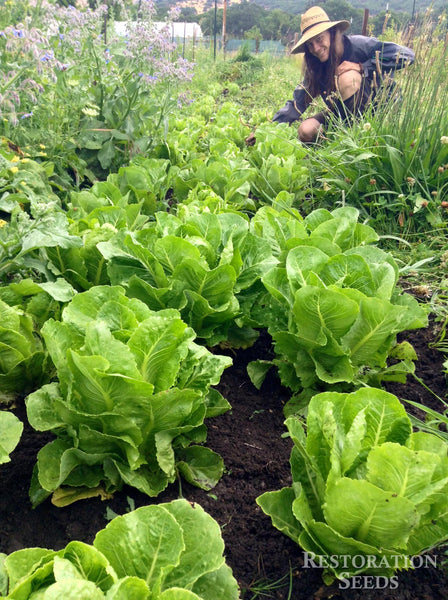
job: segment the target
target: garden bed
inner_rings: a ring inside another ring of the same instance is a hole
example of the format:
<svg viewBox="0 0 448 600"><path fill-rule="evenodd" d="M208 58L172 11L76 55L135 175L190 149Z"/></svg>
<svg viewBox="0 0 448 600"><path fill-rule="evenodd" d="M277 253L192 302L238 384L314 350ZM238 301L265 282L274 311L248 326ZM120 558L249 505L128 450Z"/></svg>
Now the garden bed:
<svg viewBox="0 0 448 600"><path fill-rule="evenodd" d="M168 501L182 494L187 499L201 504L221 525L226 547L226 558L240 584L245 599L256 598L256 583L283 579L274 591L263 590L266 595L257 597L298 600L333 599L403 600L414 598L433 600L445 598L448 587L448 569L441 568L443 552L433 557L440 568L430 567L399 573L397 589L340 589L336 583L329 587L323 585L320 569L303 569L303 553L297 545L273 527L270 520L255 503L256 497L268 490L274 490L290 484L289 456L291 447L290 439L281 437L285 431L282 407L289 397L288 389L282 388L275 374L270 374L259 391L251 384L246 371L247 362L259 358L269 358L271 350L268 334L262 334L254 347L235 353L227 351L235 363L224 372L219 389L232 405L231 412L208 421L208 446L222 455L226 465L226 473L210 494L185 483L172 485L156 499L150 499L132 488L125 488L110 500L102 501L97 498L80 501L65 508L57 508L47 501L32 510L28 496L28 488L37 452L53 436L35 432L27 425L24 404L18 403L14 411L26 425L20 444L11 456L11 462L0 467L0 551L7 553L26 547L38 546L61 550L71 539L92 543L95 533L106 526L108 508L119 514L141 505ZM406 335L418 354L417 374L431 390L444 399L446 392L446 383L442 368L444 355L427 345L435 338L432 327ZM406 385L392 384L387 389L397 395L441 409L433 395L411 377ZM290 574L292 578L292 592L289 596Z"/></svg>

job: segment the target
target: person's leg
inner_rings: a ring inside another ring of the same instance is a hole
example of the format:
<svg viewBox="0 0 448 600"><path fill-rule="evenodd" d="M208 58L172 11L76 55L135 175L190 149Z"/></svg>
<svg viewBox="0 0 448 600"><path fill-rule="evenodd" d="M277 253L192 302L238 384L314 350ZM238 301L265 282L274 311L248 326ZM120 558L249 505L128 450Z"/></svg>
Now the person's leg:
<svg viewBox="0 0 448 600"><path fill-rule="evenodd" d="M335 113L339 115L343 121L347 121L351 117L362 114L369 105L372 98L372 91L369 85L366 85L366 81L358 71L347 71L339 76L337 80L337 86L340 98L335 103Z"/></svg>
<svg viewBox="0 0 448 600"><path fill-rule="evenodd" d="M298 131L298 135L300 140L304 143L311 143L315 142L317 138L322 125L318 120L313 117L310 117L301 122Z"/></svg>
<svg viewBox="0 0 448 600"><path fill-rule="evenodd" d="M362 78L361 74L357 71L347 71L340 75L337 79L336 83L338 91L342 100L344 101L351 97L359 91L361 87L362 82Z"/></svg>
<svg viewBox="0 0 448 600"><path fill-rule="evenodd" d="M300 141L304 143L314 143L317 139L328 118L324 112L321 112L313 116L303 120L300 124L298 131L298 136Z"/></svg>

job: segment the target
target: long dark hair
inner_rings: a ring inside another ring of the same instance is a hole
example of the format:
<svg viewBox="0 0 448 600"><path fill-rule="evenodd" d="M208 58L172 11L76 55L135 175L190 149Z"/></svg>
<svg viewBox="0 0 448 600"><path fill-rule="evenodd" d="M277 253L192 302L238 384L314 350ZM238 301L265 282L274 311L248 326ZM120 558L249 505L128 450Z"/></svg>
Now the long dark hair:
<svg viewBox="0 0 448 600"><path fill-rule="evenodd" d="M322 83L327 93L336 92L335 80L336 68L340 63L344 48L342 34L337 25L329 29L330 37L330 44L329 59L324 63L320 62L316 57L312 55L307 46L305 44L304 63L304 85L309 93L309 102L320 94Z"/></svg>

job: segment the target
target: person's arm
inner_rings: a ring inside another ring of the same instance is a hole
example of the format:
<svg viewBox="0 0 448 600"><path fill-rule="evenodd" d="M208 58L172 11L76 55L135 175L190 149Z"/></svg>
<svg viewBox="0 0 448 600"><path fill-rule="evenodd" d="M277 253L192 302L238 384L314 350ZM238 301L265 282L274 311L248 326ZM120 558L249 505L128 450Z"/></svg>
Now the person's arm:
<svg viewBox="0 0 448 600"><path fill-rule="evenodd" d="M415 59L415 54L411 49L391 42L383 42L374 37L355 36L350 36L354 53L353 58L354 62L359 62L362 74L366 77L371 77L374 72L380 69L381 73L389 73L403 68L413 63Z"/></svg>
<svg viewBox="0 0 448 600"><path fill-rule="evenodd" d="M307 106L306 98L308 93L302 84L297 86L293 94L293 100L288 100L285 105L273 116L273 121L283 123L291 123L300 119Z"/></svg>

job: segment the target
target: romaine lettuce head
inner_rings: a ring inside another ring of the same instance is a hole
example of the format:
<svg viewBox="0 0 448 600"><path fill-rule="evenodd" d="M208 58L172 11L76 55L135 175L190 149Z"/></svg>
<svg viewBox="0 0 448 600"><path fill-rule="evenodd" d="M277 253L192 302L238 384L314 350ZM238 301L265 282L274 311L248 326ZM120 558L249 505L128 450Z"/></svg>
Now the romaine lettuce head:
<svg viewBox="0 0 448 600"><path fill-rule="evenodd" d="M8 404L13 401L18 393L28 392L48 380L46 365L47 355L39 333L35 329L32 317L18 307L10 306L0 299L0 403Z"/></svg>
<svg viewBox="0 0 448 600"><path fill-rule="evenodd" d="M367 382L396 375L402 379L412 368L411 361L402 361L401 373L388 369L387 360L396 343L397 333L427 325L427 311L410 295L400 293L396 286L398 278L398 266L390 254L372 245L379 238L372 228L358 222L359 213L355 208L346 206L332 211L317 209L301 221L292 211L270 208L260 210L254 218L253 232L267 237L279 262L260 277L270 299L263 299L264 322L273 339L276 356L272 363L278 366L281 382L295 391L330 389L334 384Z"/></svg>
<svg viewBox="0 0 448 600"><path fill-rule="evenodd" d="M64 310L61 321L48 320L42 330L49 353L56 367L59 381L44 386L28 397L26 401L29 421L38 430L52 430L58 438L39 452L32 494L34 504L42 499L42 489L48 494L59 490L52 500L61 505L76 500L78 487L80 496L112 493L126 482L153 497L176 478L178 462L180 470L188 473L188 479L208 490L219 480L223 470L222 458L204 446L189 448L192 443L204 442L206 435L204 418L227 411L230 406L212 386L218 383L223 370L232 362L230 358L213 354L194 342L195 332L182 321L177 310L151 311L142 301L127 298L122 287L99 286L74 297Z"/></svg>
<svg viewBox="0 0 448 600"><path fill-rule="evenodd" d="M328 392L315 395L310 402L306 426L296 417L287 418L286 424L294 444L291 457L292 486L279 491L267 492L256 501L272 519L274 525L294 540L326 569L327 579L349 577L359 573L390 576L398 569L412 567L412 557L448 540L448 447L446 442L432 434L412 432L411 422L402 404L394 395L375 388L363 388L351 393Z"/></svg>
<svg viewBox="0 0 448 600"><path fill-rule="evenodd" d="M238 585L223 556L224 545L218 523L198 505L180 499L168 503L144 506L122 516L117 516L102 530L97 533L92 545L77 541L70 542L64 549L56 551L40 548L26 548L1 557L0 570L0 591L6 598L26 600L38 599L49 600L72 599L97 600L239 600Z"/></svg>

